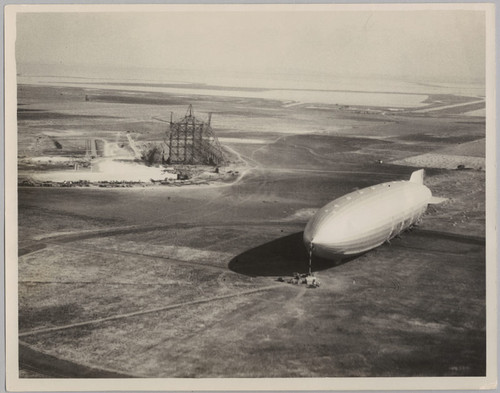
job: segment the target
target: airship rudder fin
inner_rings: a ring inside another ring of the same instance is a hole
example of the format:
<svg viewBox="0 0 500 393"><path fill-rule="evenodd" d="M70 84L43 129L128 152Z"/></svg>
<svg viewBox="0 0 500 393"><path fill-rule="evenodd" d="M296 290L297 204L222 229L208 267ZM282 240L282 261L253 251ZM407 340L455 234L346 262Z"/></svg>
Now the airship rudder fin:
<svg viewBox="0 0 500 393"><path fill-rule="evenodd" d="M424 176L424 169L420 169L420 170L415 171L412 173L410 178L409 181L415 183L419 184L423 184Z"/></svg>
<svg viewBox="0 0 500 393"><path fill-rule="evenodd" d="M419 169L421 170L414 171L411 175L409 182L410 182L423 185L424 175L425 174L424 169ZM439 204L444 202L448 200L448 198L445 198L432 196L429 201L428 203L431 204Z"/></svg>

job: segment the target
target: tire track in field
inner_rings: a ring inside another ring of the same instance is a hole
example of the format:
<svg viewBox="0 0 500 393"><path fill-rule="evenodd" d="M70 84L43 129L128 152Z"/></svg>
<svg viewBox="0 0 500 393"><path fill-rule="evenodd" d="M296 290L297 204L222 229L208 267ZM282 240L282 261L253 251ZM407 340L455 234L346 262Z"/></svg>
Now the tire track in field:
<svg viewBox="0 0 500 393"><path fill-rule="evenodd" d="M91 247L80 246L76 245L69 245L62 243L52 242L51 244L55 245L72 250L82 251L83 253L95 252L103 254L110 254L128 256L133 256L152 259L163 260L176 264L189 265L195 267L201 267L219 271L222 270L226 272L227 270L227 266L221 266L203 262L190 261L177 259L166 256L150 254L146 254L139 252L119 250L113 249L101 248L93 246L89 249Z"/></svg>
<svg viewBox="0 0 500 393"><path fill-rule="evenodd" d="M240 296L244 296L284 287L281 283L245 291L235 293L226 295L216 296L209 298L174 304L161 307L122 314L101 318L65 325L47 328L36 329L19 333L19 337L23 337L54 332L64 330L99 324L112 321L159 312L169 311L175 309L206 303L227 299Z"/></svg>
<svg viewBox="0 0 500 393"><path fill-rule="evenodd" d="M260 222L242 221L232 221L228 222L215 222L203 225L190 223L164 224L150 225L143 225L118 227L102 229L77 231L69 233L47 235L44 237L40 237L40 243L27 247L19 248L18 252L18 256L26 255L46 248L47 244L57 244L61 245L65 243L69 243L98 237L109 237L128 234L151 232L157 230L164 230L175 229L180 230L184 229L197 228L224 227L241 227L243 225L247 227L252 226L277 226L296 227L300 225L295 222L289 222L273 221L258 223Z"/></svg>

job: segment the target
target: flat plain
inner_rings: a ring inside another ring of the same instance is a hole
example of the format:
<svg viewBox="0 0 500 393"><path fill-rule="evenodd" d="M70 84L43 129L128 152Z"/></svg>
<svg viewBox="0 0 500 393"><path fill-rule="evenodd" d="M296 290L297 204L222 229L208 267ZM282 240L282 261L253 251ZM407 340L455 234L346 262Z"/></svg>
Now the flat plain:
<svg viewBox="0 0 500 393"><path fill-rule="evenodd" d="M189 103L201 118L212 112L212 127L224 145L229 163L219 169L229 177L201 185L141 185L129 188L72 187L18 187L19 244L19 328L21 377L196 377L329 377L484 376L486 368L485 295L485 169L484 162L485 118L465 114L481 108L476 97L430 94L424 107L397 109L386 107L292 103L252 97L184 94L100 88L18 85L18 145L20 181L40 173L65 170L54 157L85 155L85 138L100 138L123 145L127 131L140 141L162 140L165 133L170 112L183 115ZM296 272L307 271L307 255L301 239L304 226L316 209L350 191L386 181L405 180L420 166L426 167L426 183L436 196L449 198L444 204L431 206L417 228L374 250L340 262L314 259L313 268L322 285L315 289L285 282ZM50 164L33 164L39 156L52 157Z"/></svg>

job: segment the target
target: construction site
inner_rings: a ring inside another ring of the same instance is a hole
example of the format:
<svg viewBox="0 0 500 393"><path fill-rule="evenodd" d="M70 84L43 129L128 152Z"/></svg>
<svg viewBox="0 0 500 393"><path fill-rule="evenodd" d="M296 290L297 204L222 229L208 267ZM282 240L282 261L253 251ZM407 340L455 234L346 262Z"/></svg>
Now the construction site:
<svg viewBox="0 0 500 393"><path fill-rule="evenodd" d="M219 167L229 164L226 158L231 153L225 152L211 126L211 112L205 122L195 117L192 105L189 105L185 116L174 121L174 112L171 112L168 127L156 126L154 134L138 129L117 132L110 136L92 137L83 139L72 134L45 132L37 136L33 144L24 149L19 161L20 167L19 184L35 186L93 186L115 186L187 184L204 184L208 181L229 181L234 180L235 171L230 169L223 171ZM144 174L131 180L127 176L132 168ZM33 169L41 167L49 173L33 173ZM151 119L163 125L165 121L160 118ZM90 97L86 95L85 102L91 102Z"/></svg>

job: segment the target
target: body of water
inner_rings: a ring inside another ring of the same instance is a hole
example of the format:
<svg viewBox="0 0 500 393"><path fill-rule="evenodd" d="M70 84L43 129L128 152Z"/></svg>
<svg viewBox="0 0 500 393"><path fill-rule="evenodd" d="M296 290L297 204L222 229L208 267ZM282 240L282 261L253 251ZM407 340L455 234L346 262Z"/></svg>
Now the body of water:
<svg viewBox="0 0 500 393"><path fill-rule="evenodd" d="M484 97L485 91L484 84L454 84L422 82L410 82L398 80L369 78L342 78L334 75L303 73L254 73L234 71L198 70L184 70L149 68L123 68L99 66L84 66L17 64L18 84L34 84L89 87L122 90L161 92L185 95L210 95L232 97L259 98L277 100L285 102L313 103L391 107L421 107L429 94L451 94L478 97Z"/></svg>

